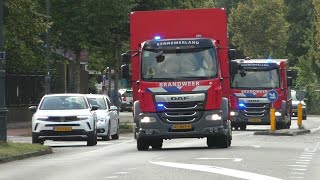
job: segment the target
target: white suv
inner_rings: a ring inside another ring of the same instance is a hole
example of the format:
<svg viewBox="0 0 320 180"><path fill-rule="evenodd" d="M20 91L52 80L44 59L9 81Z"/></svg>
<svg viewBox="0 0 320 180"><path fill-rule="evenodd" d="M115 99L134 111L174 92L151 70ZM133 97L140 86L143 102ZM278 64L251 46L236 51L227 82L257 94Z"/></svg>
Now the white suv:
<svg viewBox="0 0 320 180"><path fill-rule="evenodd" d="M94 110L98 110L98 106L91 106L88 102L88 100L85 95L81 94L52 94L43 96L38 107L34 106L29 107L29 110L35 112L32 118L32 143L38 143L42 144L46 140L54 140L81 139L86 140L88 146L93 146L97 144L97 119Z"/></svg>

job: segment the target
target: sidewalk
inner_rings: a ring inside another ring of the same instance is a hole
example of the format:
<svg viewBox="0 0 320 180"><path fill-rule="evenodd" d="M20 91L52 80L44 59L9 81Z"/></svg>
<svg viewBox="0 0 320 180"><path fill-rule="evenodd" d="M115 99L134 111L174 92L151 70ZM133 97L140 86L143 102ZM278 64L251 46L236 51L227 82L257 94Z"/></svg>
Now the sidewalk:
<svg viewBox="0 0 320 180"><path fill-rule="evenodd" d="M7 126L7 136L31 136L31 121L30 123L26 122L22 122L17 123L8 123Z"/></svg>

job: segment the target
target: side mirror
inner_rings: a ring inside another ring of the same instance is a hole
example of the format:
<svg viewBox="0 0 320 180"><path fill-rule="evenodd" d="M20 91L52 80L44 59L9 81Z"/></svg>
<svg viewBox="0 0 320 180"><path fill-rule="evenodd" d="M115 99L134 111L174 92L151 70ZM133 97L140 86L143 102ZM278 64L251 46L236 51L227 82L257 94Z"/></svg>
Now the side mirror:
<svg viewBox="0 0 320 180"><path fill-rule="evenodd" d="M230 69L230 74L232 75L237 74L238 70L238 63L235 61L230 61L229 65Z"/></svg>
<svg viewBox="0 0 320 180"><path fill-rule="evenodd" d="M123 64L125 65L121 65L121 78L124 79L128 80L129 78L129 65L127 64Z"/></svg>
<svg viewBox="0 0 320 180"><path fill-rule="evenodd" d="M229 49L228 52L228 56L229 60L235 59L236 57L236 50L234 49Z"/></svg>
<svg viewBox="0 0 320 180"><path fill-rule="evenodd" d="M286 70L287 76L287 77L291 77L292 79L296 79L297 74L296 70Z"/></svg>
<svg viewBox="0 0 320 180"><path fill-rule="evenodd" d="M119 109L115 106L111 106L110 109L110 111L117 111Z"/></svg>
<svg viewBox="0 0 320 180"><path fill-rule="evenodd" d="M121 55L122 61L123 63L128 64L129 64L130 60L131 62L131 57L130 53L122 53Z"/></svg>
<svg viewBox="0 0 320 180"><path fill-rule="evenodd" d="M91 111L94 111L99 109L99 106L95 105L92 105L91 107Z"/></svg>
<svg viewBox="0 0 320 180"><path fill-rule="evenodd" d="M29 109L29 111L34 112L36 112L37 108L37 106L30 106Z"/></svg>
<svg viewBox="0 0 320 180"><path fill-rule="evenodd" d="M293 81L292 77L287 77L287 87L291 87L293 85Z"/></svg>

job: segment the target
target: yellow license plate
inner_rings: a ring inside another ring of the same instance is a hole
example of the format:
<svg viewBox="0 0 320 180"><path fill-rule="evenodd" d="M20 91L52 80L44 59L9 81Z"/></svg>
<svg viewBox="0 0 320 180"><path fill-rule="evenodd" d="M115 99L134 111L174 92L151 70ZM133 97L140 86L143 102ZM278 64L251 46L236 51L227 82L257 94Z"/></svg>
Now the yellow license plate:
<svg viewBox="0 0 320 180"><path fill-rule="evenodd" d="M261 122L261 119L259 118L253 118L249 119L249 122Z"/></svg>
<svg viewBox="0 0 320 180"><path fill-rule="evenodd" d="M177 125L173 125L172 128L173 129L192 129L192 125L190 124L175 124Z"/></svg>
<svg viewBox="0 0 320 180"><path fill-rule="evenodd" d="M72 127L54 127L54 131L72 131Z"/></svg>

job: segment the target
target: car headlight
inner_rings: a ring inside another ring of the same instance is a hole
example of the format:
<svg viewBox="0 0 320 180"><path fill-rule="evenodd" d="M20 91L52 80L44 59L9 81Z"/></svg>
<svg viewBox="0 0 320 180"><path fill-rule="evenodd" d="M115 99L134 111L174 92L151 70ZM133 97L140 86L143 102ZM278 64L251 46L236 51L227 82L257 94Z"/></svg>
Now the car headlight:
<svg viewBox="0 0 320 180"><path fill-rule="evenodd" d="M36 120L46 120L50 117L44 116L38 116L37 115Z"/></svg>
<svg viewBox="0 0 320 180"><path fill-rule="evenodd" d="M98 119L98 122L105 123L106 121L106 119Z"/></svg>
<svg viewBox="0 0 320 180"><path fill-rule="evenodd" d="M90 116L77 116L77 119L80 120L85 120L90 118Z"/></svg>
<svg viewBox="0 0 320 180"><path fill-rule="evenodd" d="M230 116L237 116L238 114L238 112L231 111L230 114Z"/></svg>
<svg viewBox="0 0 320 180"><path fill-rule="evenodd" d="M141 118L141 121L139 122L144 123L149 123L154 122L157 120L153 117L149 117L148 116Z"/></svg>
<svg viewBox="0 0 320 180"><path fill-rule="evenodd" d="M281 116L282 115L281 112L275 112L275 116Z"/></svg>
<svg viewBox="0 0 320 180"><path fill-rule="evenodd" d="M222 119L220 114L210 114L212 115L207 115L206 118L208 120L221 120Z"/></svg>

